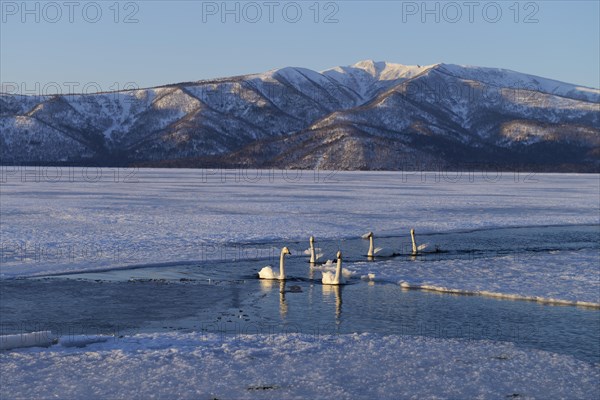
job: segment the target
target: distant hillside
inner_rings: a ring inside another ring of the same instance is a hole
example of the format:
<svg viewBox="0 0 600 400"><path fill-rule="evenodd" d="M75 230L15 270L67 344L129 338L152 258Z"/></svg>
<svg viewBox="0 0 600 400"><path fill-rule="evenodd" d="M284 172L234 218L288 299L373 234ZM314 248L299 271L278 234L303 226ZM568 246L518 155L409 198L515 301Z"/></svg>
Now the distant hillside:
<svg viewBox="0 0 600 400"><path fill-rule="evenodd" d="M600 171L600 91L506 70L442 64L427 66L407 66L382 62L363 61L348 67L338 67L321 72L300 68L285 68L258 74L172 85L148 89L84 95L38 96L0 95L0 155L3 164L135 165L177 167L221 166L384 170L445 168L524 169L551 171Z"/></svg>

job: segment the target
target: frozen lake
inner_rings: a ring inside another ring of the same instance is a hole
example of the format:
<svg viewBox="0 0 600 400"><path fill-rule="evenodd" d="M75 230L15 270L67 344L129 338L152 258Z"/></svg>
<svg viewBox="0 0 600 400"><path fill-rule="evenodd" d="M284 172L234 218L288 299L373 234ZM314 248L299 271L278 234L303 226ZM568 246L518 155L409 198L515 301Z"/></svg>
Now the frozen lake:
<svg viewBox="0 0 600 400"><path fill-rule="evenodd" d="M2 334L52 330L57 336L70 335L200 334L228 338L246 335L307 335L326 338L354 333L510 343L520 349L551 352L597 366L600 361L600 266L599 175L440 173L261 171L204 170L24 169L4 167L2 179L2 264L0 268ZM332 259L339 248L343 253L344 267L352 273L349 284L339 288L321 284L321 269L310 267L304 251L312 234L325 259ZM287 283L258 280L257 273L265 264L278 265L280 248L287 245L293 254L286 261ZM392 250L395 256L366 259L369 242L360 238L366 231L374 231L376 247ZM416 229L418 243L428 247L416 257L411 256L410 228Z"/></svg>
<svg viewBox="0 0 600 400"><path fill-rule="evenodd" d="M377 236L407 236L411 227L419 234L514 226L600 224L598 209L599 175L556 174L449 172L349 172L262 170L181 170L12 167L2 167L2 277L28 276L60 272L121 267L125 266L221 259L243 251L245 257L252 254L252 243L277 243L278 248L287 241L307 241L311 233L318 239L354 239L370 230Z"/></svg>

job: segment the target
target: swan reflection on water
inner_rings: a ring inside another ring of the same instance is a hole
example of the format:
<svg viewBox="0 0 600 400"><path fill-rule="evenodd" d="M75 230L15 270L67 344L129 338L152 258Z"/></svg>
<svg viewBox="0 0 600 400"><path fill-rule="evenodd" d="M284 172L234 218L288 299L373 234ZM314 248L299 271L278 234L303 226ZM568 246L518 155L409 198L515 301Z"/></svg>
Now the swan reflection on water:
<svg viewBox="0 0 600 400"><path fill-rule="evenodd" d="M288 311L288 307L285 296L286 290L286 280L267 280L261 279L260 281L259 279L261 290L264 294L271 292L274 288L279 287L279 306L280 316L284 319L287 315Z"/></svg>
<svg viewBox="0 0 600 400"><path fill-rule="evenodd" d="M303 292L301 287L296 285L288 286L286 281L266 280L260 280L261 291L266 294L271 292L279 287L279 312L282 319L286 319L288 312L288 303L286 299L286 293L301 293ZM336 324L341 324L342 306L342 285L321 285L323 297L335 296L335 312ZM309 289L309 298L312 292Z"/></svg>
<svg viewBox="0 0 600 400"><path fill-rule="evenodd" d="M322 285L323 296L329 296L334 295L336 302L335 314L336 318L336 324L340 324L341 322L340 318L342 313L342 297L341 290L342 292L342 287L338 285Z"/></svg>
<svg viewBox="0 0 600 400"><path fill-rule="evenodd" d="M284 281L279 281L279 294L280 292L279 301L279 309L281 318L283 319L287 316L288 310L288 306L286 302L285 296L286 282Z"/></svg>

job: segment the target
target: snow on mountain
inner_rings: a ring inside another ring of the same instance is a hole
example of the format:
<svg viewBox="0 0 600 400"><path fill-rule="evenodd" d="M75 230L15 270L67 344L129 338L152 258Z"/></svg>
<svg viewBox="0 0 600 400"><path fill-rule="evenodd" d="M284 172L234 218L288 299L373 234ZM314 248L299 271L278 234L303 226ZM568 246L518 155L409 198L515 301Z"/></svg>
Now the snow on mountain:
<svg viewBox="0 0 600 400"><path fill-rule="evenodd" d="M521 73L506 69L469 66L464 66L449 64L438 64L438 70L447 74L498 87L519 89L523 90L540 92L580 100L598 103L600 100L600 89L595 89L569 84L554 80Z"/></svg>
<svg viewBox="0 0 600 400"><path fill-rule="evenodd" d="M456 166L465 161L500 163L507 168L520 164L542 169L594 170L599 167L600 141L600 91L507 70L443 64L412 66L368 60L319 72L304 68L287 67L257 74L171 85L148 89L81 95L47 96L25 96L0 94L0 152L3 164L50 162L195 166L222 165L226 166L337 167L348 169L399 169L404 161Z"/></svg>
<svg viewBox="0 0 600 400"><path fill-rule="evenodd" d="M471 162L480 162L510 159L512 163L526 164L534 160L539 164L552 164L552 159L566 163L587 160L593 163L599 147L600 104L571 98L574 89L565 83L561 95L520 88L512 82L523 82L530 77L525 75L517 81L514 73L510 73L502 80L493 74L483 74L480 80L474 81L474 75L486 69L452 67L453 74L449 74L447 65L438 64L378 95L364 106L332 114L308 127L308 131L345 132L345 136L356 136L358 132L369 135L371 143L379 139L381 147L394 148L395 157L383 168L392 168L424 148L428 149L429 154L437 156L440 164L454 166ZM569 160L563 155L571 151L579 153ZM527 146L540 144L546 147L537 150ZM373 150L370 157L375 159L379 150ZM361 148L361 154L370 150L367 146ZM357 155L345 155L351 159Z"/></svg>
<svg viewBox="0 0 600 400"><path fill-rule="evenodd" d="M30 117L17 115L9 117L0 117L0 147L3 149L18 149L20 159L25 159L31 162L41 162L47 160L49 148L61 148L60 153L53 154L53 159L60 162L87 156L91 158L92 154L89 148L70 137L62 134L62 132L49 126L38 120ZM10 160L6 155L5 151L2 149L2 160Z"/></svg>
<svg viewBox="0 0 600 400"><path fill-rule="evenodd" d="M133 91L108 93L93 95L74 95L66 96L67 101L79 114L88 116L90 118L94 119L93 124L101 127L104 135L107 140L111 140L113 132L118 131L125 133L132 126L139 114L149 107L152 102L156 97L158 90L137 90Z"/></svg>
<svg viewBox="0 0 600 400"><path fill-rule="evenodd" d="M404 80L409 79L427 70L434 66L408 66L397 64L382 62L375 62L371 60L365 60L348 67L336 67L322 72L322 74L336 80L340 83L357 91L363 99L367 99L374 94L378 90L385 89Z"/></svg>

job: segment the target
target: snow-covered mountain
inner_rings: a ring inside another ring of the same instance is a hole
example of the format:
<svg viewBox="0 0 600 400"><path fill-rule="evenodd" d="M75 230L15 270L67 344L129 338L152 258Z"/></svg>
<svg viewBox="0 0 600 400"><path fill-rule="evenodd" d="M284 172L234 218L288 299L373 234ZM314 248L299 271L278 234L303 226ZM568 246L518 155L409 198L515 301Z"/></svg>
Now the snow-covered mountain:
<svg viewBox="0 0 600 400"><path fill-rule="evenodd" d="M228 166L354 169L455 168L528 168L552 170L597 170L600 165L600 91L507 70L442 64L426 66L408 66L383 62L362 61L354 65L317 72L308 69L287 67L262 73L213 80L174 84L156 88L84 95L32 96L0 94L0 153L3 164L26 164L56 163L110 165Z"/></svg>

